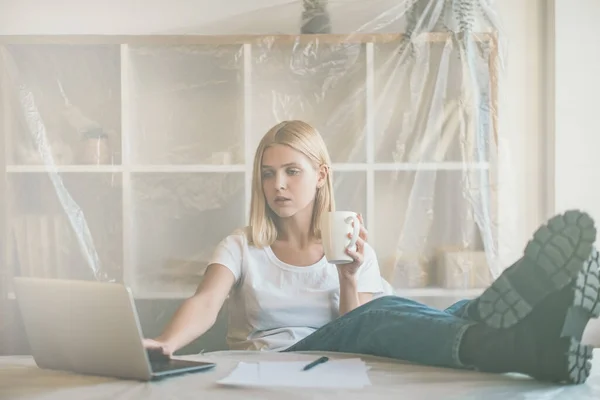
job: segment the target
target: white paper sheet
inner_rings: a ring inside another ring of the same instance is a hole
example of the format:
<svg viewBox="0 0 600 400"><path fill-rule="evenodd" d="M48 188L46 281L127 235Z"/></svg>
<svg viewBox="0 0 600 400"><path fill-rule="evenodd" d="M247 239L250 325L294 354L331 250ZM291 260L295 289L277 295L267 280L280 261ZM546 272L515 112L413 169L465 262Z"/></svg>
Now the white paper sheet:
<svg viewBox="0 0 600 400"><path fill-rule="evenodd" d="M315 388L345 388L358 389L371 384L367 372L369 368L361 359L357 358L338 360L330 360L306 371L302 369L310 362L266 362L250 363L240 362L234 370L226 377L216 382L224 385L262 387L292 387Z"/></svg>

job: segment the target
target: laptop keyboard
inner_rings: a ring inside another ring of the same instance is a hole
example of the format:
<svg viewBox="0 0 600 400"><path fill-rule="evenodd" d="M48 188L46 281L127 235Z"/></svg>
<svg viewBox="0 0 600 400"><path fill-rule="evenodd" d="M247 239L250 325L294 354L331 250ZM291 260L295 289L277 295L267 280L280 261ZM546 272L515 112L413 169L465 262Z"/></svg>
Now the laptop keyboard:
<svg viewBox="0 0 600 400"><path fill-rule="evenodd" d="M161 372L170 370L174 368L173 364L173 360L169 357L163 354L161 350L155 349L147 349L147 354L150 362L151 370L154 372Z"/></svg>
<svg viewBox="0 0 600 400"><path fill-rule="evenodd" d="M181 368L181 365L177 365L180 364L175 360L168 360L166 361L156 360L154 361L150 361L151 370L154 372L162 372L171 370Z"/></svg>
<svg viewBox="0 0 600 400"><path fill-rule="evenodd" d="M198 363L193 361L171 359L170 357L166 356L159 351L153 350L147 350L149 360L152 372L156 373L191 367L194 367L198 365Z"/></svg>

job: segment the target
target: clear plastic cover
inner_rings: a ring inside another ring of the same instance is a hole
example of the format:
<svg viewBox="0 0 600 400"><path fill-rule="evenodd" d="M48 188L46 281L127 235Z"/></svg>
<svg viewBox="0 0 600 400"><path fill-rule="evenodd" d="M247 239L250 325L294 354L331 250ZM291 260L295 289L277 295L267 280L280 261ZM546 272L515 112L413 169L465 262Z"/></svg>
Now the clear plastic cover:
<svg viewBox="0 0 600 400"><path fill-rule="evenodd" d="M492 2L484 0L329 0L299 0L281 3L274 0L260 9L159 36L58 36L1 38L2 92L2 125L6 178L3 276L63 277L126 282L138 299L183 298L194 292L215 245L227 234L247 223L253 152L258 142L271 126L284 119L302 119L318 127L331 152L337 207L362 213L380 264L382 275L399 293L411 297L441 296L464 297L488 284L503 266L498 265L497 203L498 95L502 69L500 34ZM4 296L11 291L10 279L4 279Z"/></svg>

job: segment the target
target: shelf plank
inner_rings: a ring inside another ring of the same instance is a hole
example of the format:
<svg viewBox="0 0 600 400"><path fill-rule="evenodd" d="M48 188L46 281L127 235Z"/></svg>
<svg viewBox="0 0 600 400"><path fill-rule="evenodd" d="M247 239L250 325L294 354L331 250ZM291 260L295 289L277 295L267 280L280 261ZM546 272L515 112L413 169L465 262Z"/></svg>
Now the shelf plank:
<svg viewBox="0 0 600 400"><path fill-rule="evenodd" d="M352 32L341 34L273 34L221 35L0 35L0 44L96 44L163 45L177 44L182 45L227 45L258 44L263 43L276 44L329 43L333 44L346 43L385 43L398 41L407 35L403 33L372 33ZM465 34L448 32L425 32L414 36L413 41L443 42L454 36L460 40ZM476 32L472 34L474 41L483 42L492 41L497 34L493 32Z"/></svg>
<svg viewBox="0 0 600 400"><path fill-rule="evenodd" d="M401 297L428 298L436 297L441 298L472 298L480 295L484 289L457 289L435 288L413 288L409 289L396 289L396 294ZM165 291L147 291L142 290L138 291L134 291L133 294L134 298L139 299L184 299L193 295L195 291L183 291L179 292ZM9 292L7 298L13 300L17 298L13 292Z"/></svg>
<svg viewBox="0 0 600 400"><path fill-rule="evenodd" d="M251 210L252 183L253 179L254 144L252 142L253 114L252 110L253 104L252 98L253 94L252 90L253 86L252 77L252 46L248 44L244 44L243 51L244 62L243 73L244 103L244 150L245 172L245 180L247 183L245 186L245 201L246 205L245 214L245 221L249 221Z"/></svg>
<svg viewBox="0 0 600 400"><path fill-rule="evenodd" d="M483 291L485 289L474 288L476 289L458 289L436 288L411 288L409 289L396 289L396 295L403 297L429 298L433 297L444 298L471 298L479 296Z"/></svg>
<svg viewBox="0 0 600 400"><path fill-rule="evenodd" d="M190 164L188 165L183 164L179 165L130 165L130 171L136 173L179 173L208 172L212 173L245 172L246 168L245 164L220 165L200 164Z"/></svg>
<svg viewBox="0 0 600 400"><path fill-rule="evenodd" d="M401 288L395 290L397 295L401 297L416 298L472 298L480 295L484 289L475 288L467 289L452 289L432 287L430 288L409 288L405 289ZM184 299L193 295L194 291L190 290L174 291L141 290L133 292L134 298L139 299Z"/></svg>
<svg viewBox="0 0 600 400"><path fill-rule="evenodd" d="M10 97L8 85L9 80L7 68L0 68L0 121L0 143L3 147L0 150L0 172L2 179L0 182L0 225L0 296L4 295L8 289L8 282L11 277L12 271L8 267L11 253L8 239L9 235L9 230L8 223L9 219L8 200L9 196L8 191L8 181L6 173L6 166L8 158L8 149L11 144L9 132L12 130L12 118L8 117L13 114L10 105ZM4 310L0 300L0 315L4 314ZM3 328L0 328L0 335L1 337Z"/></svg>
<svg viewBox="0 0 600 400"><path fill-rule="evenodd" d="M133 128L132 115L129 111L132 107L131 74L131 52L127 45L120 45L121 63L121 130L121 140L123 172L122 177L122 215L125 217L122 219L123 267L123 278L125 282L131 282L135 287L135 280L136 272L134 267L133 245L134 224L133 219L129 217L133 214L133 198L130 167L132 155L132 139L134 130Z"/></svg>
<svg viewBox="0 0 600 400"><path fill-rule="evenodd" d="M365 128L366 140L366 160L368 164L374 163L376 158L375 137L376 98L375 93L375 76L376 74L374 60L375 62L375 48L374 44L370 43L366 45L366 68L365 85L366 107L366 124ZM376 234L375 211L376 207L375 192L375 174L373 168L369 168L367 173L366 180L366 217L370 227L370 236L372 241L375 241Z"/></svg>
<svg viewBox="0 0 600 400"><path fill-rule="evenodd" d="M461 162L423 162L421 163L374 163L372 166L373 170L378 171L429 171L444 170L451 171L474 170L486 170L490 168L490 164L486 162L477 163Z"/></svg>
<svg viewBox="0 0 600 400"><path fill-rule="evenodd" d="M358 172L371 171L429 171L442 170L455 171L481 169L486 170L490 168L490 163L441 162L436 163L422 163L338 163L331 165L334 171L354 171ZM129 171L136 173L180 173L201 172L216 173L239 172L247 172L247 166L243 164L221 165L200 164L160 165L129 165ZM43 173L47 172L70 173L122 173L124 168L120 165L59 165L55 166L37 165L7 165L6 170L10 173Z"/></svg>
<svg viewBox="0 0 600 400"><path fill-rule="evenodd" d="M333 164L331 168L335 171L419 171L431 171L442 170L451 171L474 170L487 170L490 168L490 164L486 162L482 163L448 162L424 162L420 163L347 163Z"/></svg>
<svg viewBox="0 0 600 400"><path fill-rule="evenodd" d="M122 171L121 165L7 165L5 170L9 173L49 173L54 172L63 173L118 173Z"/></svg>

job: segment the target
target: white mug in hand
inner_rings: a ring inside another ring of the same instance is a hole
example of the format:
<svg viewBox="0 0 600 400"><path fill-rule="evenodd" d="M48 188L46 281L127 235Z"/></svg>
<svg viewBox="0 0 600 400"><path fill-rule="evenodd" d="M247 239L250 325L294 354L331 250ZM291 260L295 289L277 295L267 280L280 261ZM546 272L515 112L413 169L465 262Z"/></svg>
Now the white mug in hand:
<svg viewBox="0 0 600 400"><path fill-rule="evenodd" d="M324 212L321 217L321 237L326 259L329 263L336 264L345 264L353 262L353 259L346 253L346 249L356 250L356 242L359 237L361 224L356 213L347 211L336 211L332 212ZM352 233L352 238L348 237L348 233Z"/></svg>

